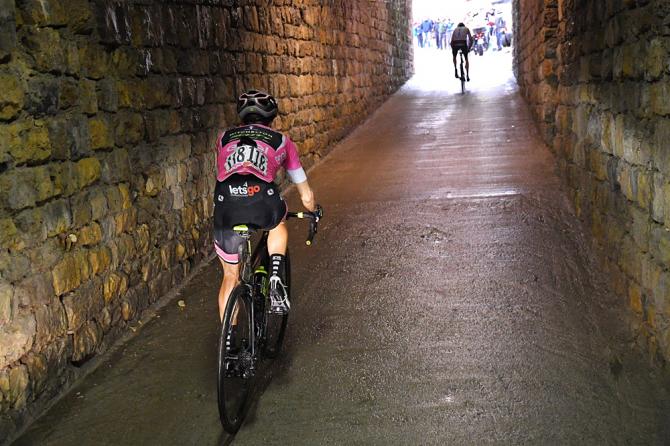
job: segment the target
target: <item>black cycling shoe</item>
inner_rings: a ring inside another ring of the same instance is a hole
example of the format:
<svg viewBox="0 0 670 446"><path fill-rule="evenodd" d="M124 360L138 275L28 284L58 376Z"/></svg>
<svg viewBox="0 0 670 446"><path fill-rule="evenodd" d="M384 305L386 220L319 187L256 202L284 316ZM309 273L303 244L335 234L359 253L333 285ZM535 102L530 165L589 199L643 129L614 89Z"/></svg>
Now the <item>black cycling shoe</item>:
<svg viewBox="0 0 670 446"><path fill-rule="evenodd" d="M459 78L458 72L456 70L455 74L455 78Z"/></svg>
<svg viewBox="0 0 670 446"><path fill-rule="evenodd" d="M470 77L468 76L467 75L466 79L469 83L470 80Z"/></svg>

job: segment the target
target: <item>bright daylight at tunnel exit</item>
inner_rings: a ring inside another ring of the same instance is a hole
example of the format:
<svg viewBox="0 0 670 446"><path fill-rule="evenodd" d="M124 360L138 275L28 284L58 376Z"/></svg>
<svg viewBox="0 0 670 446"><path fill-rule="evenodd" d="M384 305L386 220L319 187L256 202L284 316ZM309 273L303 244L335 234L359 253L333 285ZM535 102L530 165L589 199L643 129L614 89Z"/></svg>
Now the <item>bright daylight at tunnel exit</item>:
<svg viewBox="0 0 670 446"><path fill-rule="evenodd" d="M0 446L249 445L670 444L670 29L670 0L477 0L0 0Z"/></svg>

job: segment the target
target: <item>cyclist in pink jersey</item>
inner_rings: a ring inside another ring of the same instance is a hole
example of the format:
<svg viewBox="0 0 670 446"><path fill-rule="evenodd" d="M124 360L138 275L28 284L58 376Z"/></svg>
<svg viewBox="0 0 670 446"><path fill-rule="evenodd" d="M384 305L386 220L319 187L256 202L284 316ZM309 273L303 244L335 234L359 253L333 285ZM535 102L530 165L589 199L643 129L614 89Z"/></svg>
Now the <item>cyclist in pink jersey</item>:
<svg viewBox="0 0 670 446"><path fill-rule="evenodd" d="M228 296L237 284L239 275L238 254L240 245L245 241L233 230L234 225L244 224L259 229L269 229L267 244L271 262L270 283L271 310L278 313L287 313L290 307L285 286L284 265L288 234L284 221L288 208L277 187L273 182L280 168L286 168L290 181L296 184L303 206L313 212L321 208L315 203L314 195L300 162L296 146L289 137L271 128L270 124L278 112L277 102L270 94L261 91L249 90L240 96L237 103L237 111L244 125L227 130L219 136L217 147L217 183L215 188L214 229L215 248L221 262L224 274L219 294L219 312L222 319Z"/></svg>

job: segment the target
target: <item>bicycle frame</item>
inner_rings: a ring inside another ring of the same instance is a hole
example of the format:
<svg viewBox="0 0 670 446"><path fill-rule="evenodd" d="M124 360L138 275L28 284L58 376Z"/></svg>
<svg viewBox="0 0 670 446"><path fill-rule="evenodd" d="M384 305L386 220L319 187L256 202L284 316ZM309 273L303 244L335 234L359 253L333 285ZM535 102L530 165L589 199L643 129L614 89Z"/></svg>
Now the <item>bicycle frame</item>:
<svg viewBox="0 0 670 446"><path fill-rule="evenodd" d="M253 384L244 384L238 398L226 399L230 393L229 386L234 384L236 379L242 379L246 383L254 377L259 362L265 358L274 359L280 350L286 327L287 313L272 313L270 307L268 267L269 255L267 248L268 230L259 231L246 225L237 225L232 229L245 239L240 247L239 272L239 283L231 294L236 301L226 303L219 340L219 350L217 392L219 415L224 428L231 434L236 433L242 422L247 405L247 400ZM318 213L288 213L286 218L310 218L309 234L306 243L310 245L317 230L317 223L322 215L322 210L318 207ZM233 327L237 326L246 327L248 323L248 330L243 330L239 345L232 342ZM286 257L287 286L290 290L290 262L287 250ZM256 232L260 232L260 238L252 237ZM240 307L245 310L240 320ZM239 347L235 353L233 345Z"/></svg>
<svg viewBox="0 0 670 446"><path fill-rule="evenodd" d="M253 325L251 332L251 355L256 358L258 346L257 341L264 338L266 328L265 300L268 294L269 280L262 281L259 285L254 279L258 273L266 276L270 273L264 269L264 262L269 255L267 248L268 231L263 229L260 238L252 251L252 237L256 230L246 225L237 225L232 229L245 239L240 255L240 264L239 277L240 283L248 288L250 298L251 318ZM310 224L306 244L310 246L317 231L318 218L312 212L287 212L287 218L310 219ZM263 319L258 320L256 314L260 309ZM258 297L263 300L260 305Z"/></svg>

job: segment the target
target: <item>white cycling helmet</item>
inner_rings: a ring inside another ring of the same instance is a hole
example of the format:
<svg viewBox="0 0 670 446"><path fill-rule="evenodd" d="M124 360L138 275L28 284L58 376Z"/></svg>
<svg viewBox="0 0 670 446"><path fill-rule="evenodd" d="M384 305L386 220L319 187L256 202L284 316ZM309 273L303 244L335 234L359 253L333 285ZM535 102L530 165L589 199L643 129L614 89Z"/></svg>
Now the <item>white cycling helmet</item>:
<svg viewBox="0 0 670 446"><path fill-rule="evenodd" d="M237 111L242 121L246 121L251 115L257 115L261 120L270 121L276 117L278 112L278 107L276 99L268 93L261 91L252 89L247 91L239 96L237 103Z"/></svg>

